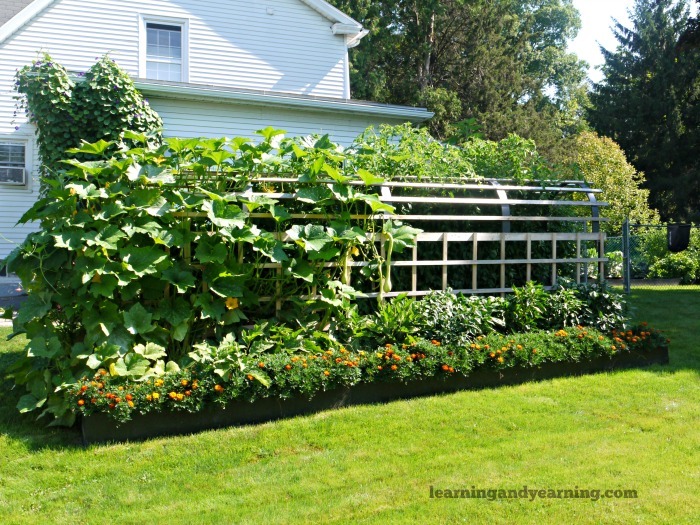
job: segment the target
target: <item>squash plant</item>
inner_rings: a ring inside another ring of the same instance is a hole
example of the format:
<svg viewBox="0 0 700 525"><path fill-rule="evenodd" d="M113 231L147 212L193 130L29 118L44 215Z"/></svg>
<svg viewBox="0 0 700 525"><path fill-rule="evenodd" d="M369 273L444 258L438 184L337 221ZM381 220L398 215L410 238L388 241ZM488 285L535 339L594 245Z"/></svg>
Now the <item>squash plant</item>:
<svg viewBox="0 0 700 525"><path fill-rule="evenodd" d="M394 209L380 200L370 185L382 180L366 171L354 170L345 153L324 136L313 141L285 139L281 130L264 129L257 145L245 139L170 139L158 147L149 145L149 135L126 131L124 138L138 147L103 140L68 150L75 157L64 162L65 169L46 181L47 193L20 220L41 222L41 231L32 234L7 258L8 269L20 277L29 295L15 322L15 333L25 333L29 341L26 358L19 360L10 372L18 384L26 385L27 392L18 403L21 412L42 409L59 423L70 424L74 413L69 412L65 393L80 380L102 369L111 376L140 381L177 370L194 346L240 334L242 323L273 315L275 302L302 296L284 306L301 308L306 316L314 316L320 329L341 313L354 293L342 264L350 256L371 260L375 269L383 266L374 238L383 230L373 219L351 220L351 216L365 216ZM249 192L257 175L297 173L291 188L295 197L286 201ZM396 249L412 245L419 230L386 222L383 231ZM312 212L328 219L311 221L294 217ZM265 214L264 218L251 218L252 212ZM103 158L116 148L117 154Z"/></svg>

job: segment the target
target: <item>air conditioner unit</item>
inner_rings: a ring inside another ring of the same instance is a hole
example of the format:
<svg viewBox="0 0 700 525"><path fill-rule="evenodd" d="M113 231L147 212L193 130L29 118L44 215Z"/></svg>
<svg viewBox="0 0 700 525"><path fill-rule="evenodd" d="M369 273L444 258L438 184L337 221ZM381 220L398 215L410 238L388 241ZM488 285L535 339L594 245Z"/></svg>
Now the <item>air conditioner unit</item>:
<svg viewBox="0 0 700 525"><path fill-rule="evenodd" d="M0 166L0 185L8 185L21 186L26 185L27 180L26 173L26 169L21 167L4 167Z"/></svg>

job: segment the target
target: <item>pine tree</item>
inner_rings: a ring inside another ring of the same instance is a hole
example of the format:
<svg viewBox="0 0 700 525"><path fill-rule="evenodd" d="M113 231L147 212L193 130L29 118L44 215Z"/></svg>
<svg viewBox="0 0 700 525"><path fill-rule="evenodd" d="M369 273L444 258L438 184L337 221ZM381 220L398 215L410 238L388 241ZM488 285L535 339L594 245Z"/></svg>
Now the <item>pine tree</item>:
<svg viewBox="0 0 700 525"><path fill-rule="evenodd" d="M660 211L662 218L679 220L686 219L694 214L693 195L686 191L694 176L688 166L687 141L692 139L688 127L690 115L688 103L692 99L693 79L697 77L697 64L688 54L679 54L677 47L679 38L687 26L689 12L687 0L636 0L631 13L631 28L616 22L613 26L618 45L616 50L602 49L605 60L603 68L604 80L595 86L591 96L592 108L589 116L591 124L597 132L613 139L622 147L636 168L645 173L652 205Z"/></svg>

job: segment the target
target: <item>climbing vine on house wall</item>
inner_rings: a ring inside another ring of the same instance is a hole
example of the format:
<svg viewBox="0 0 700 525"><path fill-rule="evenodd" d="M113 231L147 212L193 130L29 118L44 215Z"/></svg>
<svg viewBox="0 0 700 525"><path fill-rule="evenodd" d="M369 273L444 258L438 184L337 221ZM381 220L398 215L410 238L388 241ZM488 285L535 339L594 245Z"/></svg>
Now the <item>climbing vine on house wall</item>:
<svg viewBox="0 0 700 525"><path fill-rule="evenodd" d="M15 86L18 93L18 110L26 109L29 121L36 126L37 141L42 164L42 175L49 175L62 168L60 161L66 157L66 150L80 145L81 141L94 142L99 140L116 141L104 154L111 154L124 144L123 132L127 130L151 134L155 142L160 142L161 119L135 87L130 77L107 54L98 60L87 72L73 74L45 53L30 65L26 66L17 72ZM134 146L126 139L127 147Z"/></svg>

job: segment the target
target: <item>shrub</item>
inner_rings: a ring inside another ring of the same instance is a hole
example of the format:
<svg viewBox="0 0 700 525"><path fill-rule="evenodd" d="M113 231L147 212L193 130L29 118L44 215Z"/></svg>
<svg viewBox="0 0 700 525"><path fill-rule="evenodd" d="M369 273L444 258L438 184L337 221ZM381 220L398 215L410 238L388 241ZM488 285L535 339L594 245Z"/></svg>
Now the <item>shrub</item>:
<svg viewBox="0 0 700 525"><path fill-rule="evenodd" d="M578 284L571 280L565 279L560 279L557 284L558 288L570 289L575 291L577 298L582 301L583 306L579 320L581 325L594 327L602 331L607 331L617 328L624 327L627 320L627 304L624 296L611 290L607 283L582 283Z"/></svg>
<svg viewBox="0 0 700 525"><path fill-rule="evenodd" d="M504 300L494 297L466 296L459 294L454 294L449 290L445 292L432 292L418 303L420 332L420 336L428 340L438 340L447 344L456 345L466 344L476 336L486 334L498 328L503 328Z"/></svg>
<svg viewBox="0 0 700 525"><path fill-rule="evenodd" d="M658 260L649 267L647 276L650 278L680 278L680 284L692 284L700 280L700 252L693 250L688 250L678 253L670 253Z"/></svg>

